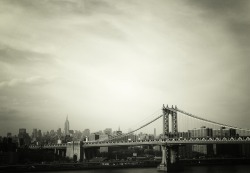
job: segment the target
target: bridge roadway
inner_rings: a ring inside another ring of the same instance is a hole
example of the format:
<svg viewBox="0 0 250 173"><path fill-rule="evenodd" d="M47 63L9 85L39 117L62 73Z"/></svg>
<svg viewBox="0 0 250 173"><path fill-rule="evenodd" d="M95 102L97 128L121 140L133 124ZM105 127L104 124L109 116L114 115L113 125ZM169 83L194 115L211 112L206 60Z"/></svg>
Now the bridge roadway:
<svg viewBox="0 0 250 173"><path fill-rule="evenodd" d="M202 144L200 145L207 144L244 144L249 143L250 145L250 138L242 139L243 138L233 139L235 138L227 139L225 138L221 139L217 138L213 139L212 138L208 139L202 138L203 139L195 138L192 138L188 139L175 139L157 140L152 140L134 141L115 142L87 142L83 143L83 147L86 148L95 147L99 147L118 146L127 146L146 145L176 145L195 144Z"/></svg>
<svg viewBox="0 0 250 173"><path fill-rule="evenodd" d="M211 138L205 139L207 138L202 138L176 139L156 140L151 140L131 141L122 141L118 142L106 141L95 141L83 142L82 145L83 148L102 147L117 146L129 146L148 145L170 145L168 146L175 145L195 144L205 145L206 144L250 144L250 137L244 138L238 137L240 138L221 138L223 139L217 138ZM43 148L48 149L65 149L67 148L67 144L57 144L55 145L50 145L38 146L32 145L28 148L33 149Z"/></svg>
<svg viewBox="0 0 250 173"><path fill-rule="evenodd" d="M66 149L67 148L67 144L52 144L48 145L30 145L29 148L32 149L44 149L42 148L47 149Z"/></svg>

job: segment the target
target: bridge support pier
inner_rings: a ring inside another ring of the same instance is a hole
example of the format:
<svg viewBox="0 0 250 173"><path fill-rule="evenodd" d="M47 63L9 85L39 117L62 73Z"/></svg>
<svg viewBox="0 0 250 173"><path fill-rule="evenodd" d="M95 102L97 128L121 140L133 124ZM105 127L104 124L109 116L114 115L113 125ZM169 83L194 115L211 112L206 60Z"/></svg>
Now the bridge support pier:
<svg viewBox="0 0 250 173"><path fill-rule="evenodd" d="M158 171L165 171L165 172L169 170L169 169L172 170L172 169L174 170L176 169L176 165L178 158L178 146L167 146L163 145L161 146L162 150L162 159L161 164L157 167Z"/></svg>
<svg viewBox="0 0 250 173"><path fill-rule="evenodd" d="M84 151L82 147L82 141L71 141L73 142L68 142L67 144L66 153L66 157L67 157L74 160L75 161L81 161L79 162L83 161Z"/></svg>
<svg viewBox="0 0 250 173"><path fill-rule="evenodd" d="M61 154L62 157L66 157L66 151L63 151L62 149Z"/></svg>
<svg viewBox="0 0 250 173"><path fill-rule="evenodd" d="M163 145L161 146L162 152L162 159L161 164L157 167L158 171L165 171L166 173L167 169L167 155L168 155L167 151L167 147Z"/></svg>
<svg viewBox="0 0 250 173"><path fill-rule="evenodd" d="M177 161L178 152L178 148L176 147L170 147L169 151L170 150L169 154L170 156L170 164L175 164Z"/></svg>
<svg viewBox="0 0 250 173"><path fill-rule="evenodd" d="M81 153L82 151L82 161L86 161L86 157L85 150L83 147Z"/></svg>

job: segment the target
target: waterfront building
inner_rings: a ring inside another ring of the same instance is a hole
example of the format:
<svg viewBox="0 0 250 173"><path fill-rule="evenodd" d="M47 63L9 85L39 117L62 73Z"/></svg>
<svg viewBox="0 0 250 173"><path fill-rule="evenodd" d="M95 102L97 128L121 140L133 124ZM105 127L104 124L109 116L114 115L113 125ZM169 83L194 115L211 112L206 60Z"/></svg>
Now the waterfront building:
<svg viewBox="0 0 250 173"><path fill-rule="evenodd" d="M106 134L101 134L100 133L99 138L100 141L107 140L109 139L109 136Z"/></svg>
<svg viewBox="0 0 250 173"><path fill-rule="evenodd" d="M228 137L226 138L231 137L236 137L236 130L234 129L229 128L231 129L225 129L227 128L223 127L219 129L213 129L213 137L215 138L219 138Z"/></svg>
<svg viewBox="0 0 250 173"><path fill-rule="evenodd" d="M199 138L212 137L213 135L213 130L211 128L207 128L204 126L198 129L189 130L188 132L190 133L190 137L193 138Z"/></svg>
<svg viewBox="0 0 250 173"><path fill-rule="evenodd" d="M190 133L188 132L178 132L177 135L178 138L190 138Z"/></svg>
<svg viewBox="0 0 250 173"><path fill-rule="evenodd" d="M237 129L236 134L237 132L238 136L245 137L250 136L250 131L243 130L239 129Z"/></svg>
<svg viewBox="0 0 250 173"><path fill-rule="evenodd" d="M138 139L141 140L146 140L147 138L147 134L140 132L138 135Z"/></svg>
<svg viewBox="0 0 250 173"><path fill-rule="evenodd" d="M95 134L96 133L91 133L89 136L89 141L95 141L99 139L99 135Z"/></svg>

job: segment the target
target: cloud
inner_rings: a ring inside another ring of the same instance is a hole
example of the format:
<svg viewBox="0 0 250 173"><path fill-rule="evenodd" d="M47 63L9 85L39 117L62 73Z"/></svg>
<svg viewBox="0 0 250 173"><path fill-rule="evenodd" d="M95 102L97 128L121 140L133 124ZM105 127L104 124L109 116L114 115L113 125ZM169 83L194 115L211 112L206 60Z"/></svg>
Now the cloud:
<svg viewBox="0 0 250 173"><path fill-rule="evenodd" d="M20 85L41 85L45 84L50 83L55 79L57 78L53 76L51 77L47 77L35 76L31 76L33 77L23 78L15 78L8 81L4 81L0 82L0 89L6 87L14 87Z"/></svg>
<svg viewBox="0 0 250 173"><path fill-rule="evenodd" d="M5 121L18 121L27 120L27 117L20 116L20 112L18 110L6 107L0 107L0 122Z"/></svg>
<svg viewBox="0 0 250 173"><path fill-rule="evenodd" d="M90 0L92 1L86 0L32 0L34 1L26 0L21 0L23 1L16 0L12 0L10 1L2 2L2 8L3 10L16 9L15 12L31 13L42 18L45 18L49 16L55 18L66 16L69 14L82 14L87 16L91 15L96 12L107 13L112 13L115 11L117 14L118 12L114 6L114 4L112 1L98 0Z"/></svg>
<svg viewBox="0 0 250 173"><path fill-rule="evenodd" d="M232 37L233 35L234 40L238 42L240 47L243 48L247 48L248 50L248 44L249 46L250 42L248 38L250 37L250 32L249 28L250 24L250 12L249 10L250 6L250 2L248 1L241 0L237 1L231 0L208 0L210 1L204 0L190 0L185 2L199 10L200 8L200 17L207 19L209 19L210 23L219 26L223 25L231 34Z"/></svg>
<svg viewBox="0 0 250 173"><path fill-rule="evenodd" d="M3 62L13 64L22 64L27 65L27 63L31 63L44 62L46 59L46 61L51 60L53 59L51 55L44 53L37 52L30 50L24 50L9 46L2 44L0 44L0 62Z"/></svg>
<svg viewBox="0 0 250 173"><path fill-rule="evenodd" d="M245 9L246 11L249 4L249 2L244 0L237 0L239 1L231 0L219 0L221 1L215 0L209 0L211 1L203 0L190 0L186 2L194 6L198 6L204 8L205 10L209 10L214 12L218 15L223 15L226 11L226 13L230 13L239 12L237 13L245 12Z"/></svg>

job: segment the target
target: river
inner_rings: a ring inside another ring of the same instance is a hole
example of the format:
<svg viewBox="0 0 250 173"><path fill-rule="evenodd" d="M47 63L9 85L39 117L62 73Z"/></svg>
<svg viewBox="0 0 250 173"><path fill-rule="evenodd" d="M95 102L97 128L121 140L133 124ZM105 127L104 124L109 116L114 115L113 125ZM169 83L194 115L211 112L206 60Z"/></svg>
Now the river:
<svg viewBox="0 0 250 173"><path fill-rule="evenodd" d="M178 173L249 173L250 171L250 165L210 165L208 166L189 166L185 167L183 171L178 171ZM159 173L156 168L124 168L122 169L106 169L90 170L86 170L68 171L50 171L45 173Z"/></svg>

